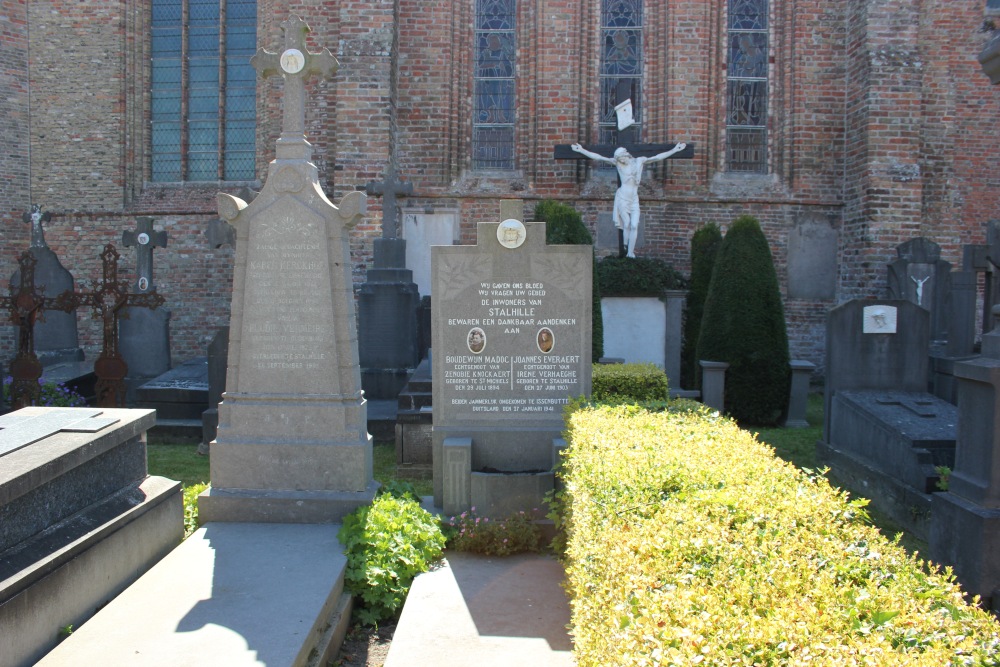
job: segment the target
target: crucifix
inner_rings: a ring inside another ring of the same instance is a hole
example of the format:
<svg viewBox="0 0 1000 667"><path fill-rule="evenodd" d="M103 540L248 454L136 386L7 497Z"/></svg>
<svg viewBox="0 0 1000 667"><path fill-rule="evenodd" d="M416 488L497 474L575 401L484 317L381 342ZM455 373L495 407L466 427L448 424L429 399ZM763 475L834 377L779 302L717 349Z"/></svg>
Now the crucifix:
<svg viewBox="0 0 1000 667"><path fill-rule="evenodd" d="M144 216L136 218L137 222L136 231L123 231L122 242L125 247L136 247L136 267L137 279L135 287L140 294L156 290L153 281L153 250L158 247L167 247L167 235L165 231L153 231L153 218Z"/></svg>
<svg viewBox="0 0 1000 667"><path fill-rule="evenodd" d="M102 253L103 276L101 282L93 281L93 292L65 292L57 298L55 307L68 312L82 306L92 306L94 315L103 321L103 348L94 365L94 370L98 379L95 387L97 404L102 407L124 407L125 399L124 379L127 375L128 367L118 348L118 317L127 317L127 307L134 306L155 309L164 303L165 299L153 289L147 293L137 294L128 292L127 281L118 279L118 260L120 255L112 244L107 244Z"/></svg>
<svg viewBox="0 0 1000 667"><path fill-rule="evenodd" d="M305 36L309 31L308 25L299 17L293 15L281 23L284 36L284 47L280 55L260 48L251 59L251 64L264 79L280 74L284 79L283 114L282 134L277 143L277 159L309 159L312 147L305 139L305 78L315 74L326 78L337 72L338 62L326 47L318 52L307 52L305 45Z"/></svg>
<svg viewBox="0 0 1000 667"><path fill-rule="evenodd" d="M22 214L22 218L24 222L31 224L31 238L30 247L47 247L44 237L43 223L48 222L51 218L51 212L41 213L41 205L33 204L30 211Z"/></svg>
<svg viewBox="0 0 1000 667"><path fill-rule="evenodd" d="M384 178L381 182L371 181L365 187L366 193L370 195L382 195L382 238L397 238L399 233L398 226L398 214L397 195L410 195L414 192L412 182L404 182L399 177L391 161L386 170Z"/></svg>
<svg viewBox="0 0 1000 667"><path fill-rule="evenodd" d="M615 225L622 231L627 257L635 257L634 253L640 221L638 189L645 163L669 159L689 159L694 157L694 145L682 143L670 144L644 144L634 142L634 122L628 97L630 84L626 81L619 81L616 98L623 101L617 105L619 134L617 145L586 145L576 144L555 146L554 159L582 159L587 158L613 165L618 169L619 187L615 195L614 210Z"/></svg>
<svg viewBox="0 0 1000 667"><path fill-rule="evenodd" d="M9 310L11 322L19 328L18 352L9 367L13 381L11 387L11 407L16 410L36 403L39 396L39 380L42 374L42 365L34 352L34 323L46 307L54 307L56 299L44 297L44 286L35 287L35 267L37 260L29 251L25 251L18 260L20 268L20 283L18 288L10 287L10 296L0 297L0 307Z"/></svg>

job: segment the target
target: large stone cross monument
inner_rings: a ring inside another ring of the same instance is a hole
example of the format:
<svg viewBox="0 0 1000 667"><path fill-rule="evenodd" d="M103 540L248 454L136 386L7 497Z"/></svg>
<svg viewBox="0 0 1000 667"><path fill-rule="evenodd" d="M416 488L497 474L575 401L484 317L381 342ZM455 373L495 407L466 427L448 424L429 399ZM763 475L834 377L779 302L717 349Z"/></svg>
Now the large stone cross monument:
<svg viewBox="0 0 1000 667"><path fill-rule="evenodd" d="M201 498L200 509L202 520L307 523L336 522L359 505L372 501L377 485L373 480L371 436L367 433L367 407L361 388L348 233L365 211L365 196L359 192L348 193L336 207L323 193L315 165L310 162L312 148L304 135L305 77L314 74L330 77L338 64L329 51L308 52L303 41L308 28L297 16L282 23L286 39L281 54L260 50L251 61L263 77L281 74L285 85L283 130L262 191L250 204L228 194L218 194L220 216L237 230L226 391L219 407L218 435L210 445L212 486Z"/></svg>

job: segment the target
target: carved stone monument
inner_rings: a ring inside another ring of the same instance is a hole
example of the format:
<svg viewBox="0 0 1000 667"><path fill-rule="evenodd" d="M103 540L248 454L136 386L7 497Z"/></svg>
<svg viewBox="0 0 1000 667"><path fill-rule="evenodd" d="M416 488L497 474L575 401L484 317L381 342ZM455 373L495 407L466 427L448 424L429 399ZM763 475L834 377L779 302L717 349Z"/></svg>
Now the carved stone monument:
<svg viewBox="0 0 1000 667"><path fill-rule="evenodd" d="M305 77L312 75L332 76L338 63L327 49L315 54L305 49L306 24L295 16L282 23L286 43L281 54L259 50L251 61L263 77L280 74L284 77L283 128L263 191L249 204L226 193L218 196L220 216L236 228L237 239L226 390L219 408L218 438L210 444L212 487L199 499L202 520L307 523L336 522L356 507L373 499L377 485L372 476L372 442L366 425L367 407L361 388L348 232L365 211L365 195L351 191L337 207L323 193L304 132Z"/></svg>
<svg viewBox="0 0 1000 667"><path fill-rule="evenodd" d="M572 396L589 395L591 379L592 248L575 245L545 245L545 223L523 223L501 211L502 223L480 222L477 246L438 246L433 248L433 414L433 468L435 504L451 514L475 507L478 514L493 517L542 508L542 496L553 487L553 465L564 427L562 409Z"/></svg>
<svg viewBox="0 0 1000 667"><path fill-rule="evenodd" d="M939 245L927 238L918 237L897 246L897 260L888 265L888 298L910 300L930 312L931 341L943 341L948 338L950 282L951 264L940 258L941 251Z"/></svg>

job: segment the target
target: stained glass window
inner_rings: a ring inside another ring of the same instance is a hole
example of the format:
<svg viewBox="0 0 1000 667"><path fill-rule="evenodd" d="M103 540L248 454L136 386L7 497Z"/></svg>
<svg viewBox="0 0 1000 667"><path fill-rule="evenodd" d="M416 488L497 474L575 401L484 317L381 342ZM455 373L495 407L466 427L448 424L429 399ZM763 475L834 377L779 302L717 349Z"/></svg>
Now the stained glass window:
<svg viewBox="0 0 1000 667"><path fill-rule="evenodd" d="M767 146L768 40L768 13L767 0L729 0L728 24L727 119L727 167L728 171L765 173L767 169Z"/></svg>
<svg viewBox="0 0 1000 667"><path fill-rule="evenodd" d="M515 24L516 0L476 0L475 37L474 106L472 148L472 167L478 170L514 170L515 72L516 57Z"/></svg>
<svg viewBox="0 0 1000 667"><path fill-rule="evenodd" d="M602 0L601 21L600 117L599 126L599 143L617 144L617 122L615 106L627 99L631 99L635 123L633 139L639 140L642 117L642 41L643 11L642 0Z"/></svg>
<svg viewBox="0 0 1000 667"><path fill-rule="evenodd" d="M151 38L151 133L152 141L151 180L158 182L236 180L254 179L254 160L256 113L255 72L248 62L256 47L256 0L153 0Z"/></svg>

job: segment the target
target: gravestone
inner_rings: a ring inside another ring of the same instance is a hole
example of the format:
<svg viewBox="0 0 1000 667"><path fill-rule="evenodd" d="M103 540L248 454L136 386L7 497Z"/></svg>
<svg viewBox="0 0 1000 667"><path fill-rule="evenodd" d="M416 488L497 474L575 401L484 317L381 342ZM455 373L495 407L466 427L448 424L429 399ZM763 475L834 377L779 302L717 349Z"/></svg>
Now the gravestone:
<svg viewBox="0 0 1000 667"><path fill-rule="evenodd" d="M209 406L209 379L208 361L206 357L197 357L186 361L176 366L139 386L135 392L137 407L156 409L157 415L157 431L161 433L169 431L176 435L191 438L200 436L202 432L202 414Z"/></svg>
<svg viewBox="0 0 1000 667"><path fill-rule="evenodd" d="M553 486L553 462L564 426L562 411L571 396L589 395L591 375L592 248L575 245L545 245L545 223L524 223L510 217L499 223L479 222L477 246L435 246L433 256L433 463L435 504L451 515L475 507L480 515L502 517L514 511L530 511L542 508L542 498Z"/></svg>
<svg viewBox="0 0 1000 667"><path fill-rule="evenodd" d="M398 236L398 214L396 200L397 194L412 194L412 184L400 181L391 162L382 181L369 183L366 187L368 194L382 194L383 213L382 218L383 237L374 240L373 268L367 271L367 279L358 292L359 353L363 388L367 399L396 399L420 360L417 327L417 311L420 298L416 284L412 281L412 271L406 268L406 241Z"/></svg>
<svg viewBox="0 0 1000 667"><path fill-rule="evenodd" d="M225 388L230 330L228 326L218 328L208 348L207 364L208 378L208 407L202 414L202 442L198 452L208 455L209 445L216 437L218 426L218 406L222 399Z"/></svg>
<svg viewBox="0 0 1000 667"><path fill-rule="evenodd" d="M950 282L951 264L940 259L940 246L928 238L918 237L897 246L898 259L887 266L888 299L903 299L911 301L924 308L930 312L931 341L944 342L948 336L950 313Z"/></svg>
<svg viewBox="0 0 1000 667"><path fill-rule="evenodd" d="M285 45L281 55L260 49L251 61L263 77L280 74L284 77L282 133L262 191L249 203L227 194L218 194L220 217L234 226L237 235L226 390L220 405L217 438L210 446L212 487L199 499L202 520L307 523L336 522L362 504L372 501L377 487L372 474L372 442L367 430L367 407L361 386L348 233L365 211L365 195L357 191L346 194L338 208L323 193L304 132L305 77L313 75L331 76L338 64L327 49L315 54L305 50L306 24L294 16L283 22Z"/></svg>
<svg viewBox="0 0 1000 667"><path fill-rule="evenodd" d="M180 483L147 474L145 432L156 422L152 410L29 407L0 417L0 628L0 664L16 666L34 664L59 642L59 628L79 626L169 552L183 538L183 510Z"/></svg>
<svg viewBox="0 0 1000 667"><path fill-rule="evenodd" d="M934 495L930 539L930 555L934 562L951 565L958 580L970 594L979 595L987 608L1000 611L1000 329L995 321L992 331L983 336L983 356L956 363L955 373L958 380L958 401L959 421L955 461L946 492ZM994 307L993 316L1000 319L1000 307Z"/></svg>
<svg viewBox="0 0 1000 667"><path fill-rule="evenodd" d="M119 321L119 343L121 354L128 366L128 374L126 380L126 403L131 404L137 387L169 370L171 366L170 343L170 311L164 308L130 307L124 309L123 316ZM132 287L133 293L144 294L155 291L153 272L153 250L167 245L167 233L153 230L153 219L149 217L138 217L136 230L123 232L122 241L124 247L136 247L136 279Z"/></svg>
<svg viewBox="0 0 1000 667"><path fill-rule="evenodd" d="M838 233L827 216L819 214L806 214L798 218L788 236L787 255L787 290L789 298L799 299L832 300L835 294L838 271L837 259L838 243Z"/></svg>
<svg viewBox="0 0 1000 667"><path fill-rule="evenodd" d="M831 468L831 476L852 492L872 499L872 504L917 537L926 538L929 528L931 496L941 476L935 466L950 466L954 458L957 423L956 407L928 393L928 357L930 312L908 300L855 300L832 309L827 322L826 380L823 440L817 443L817 458Z"/></svg>
<svg viewBox="0 0 1000 667"><path fill-rule="evenodd" d="M84 360L84 353L79 344L76 313L49 309L37 323L34 332L34 351L43 366L67 362L76 362ZM72 274L63 267L59 259L47 245L44 236L43 224L49 221L52 215L48 212L42 213L40 205L33 205L31 211L23 214L23 220L31 225L31 242L29 250L37 262L34 269L35 286L44 287L44 296L53 299L68 290L73 291L74 281ZM15 291L20 287L20 271L14 273L10 281L11 289Z"/></svg>
<svg viewBox="0 0 1000 667"><path fill-rule="evenodd" d="M459 241L459 212L450 210L434 210L430 211L406 209L403 214L403 236L406 241L406 266L412 270L414 280L422 297L432 296L431 267L431 247L438 245L451 245Z"/></svg>

